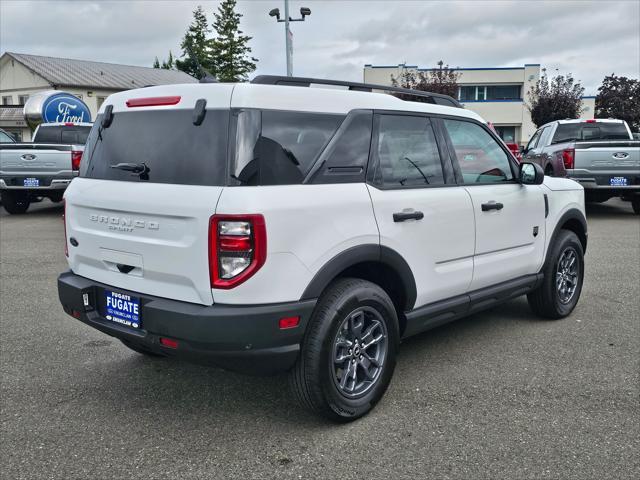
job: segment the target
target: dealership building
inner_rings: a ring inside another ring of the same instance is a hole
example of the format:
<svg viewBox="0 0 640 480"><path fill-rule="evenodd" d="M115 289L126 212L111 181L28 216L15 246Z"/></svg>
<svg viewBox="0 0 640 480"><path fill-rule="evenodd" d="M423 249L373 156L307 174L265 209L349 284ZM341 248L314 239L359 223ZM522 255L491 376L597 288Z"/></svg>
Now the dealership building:
<svg viewBox="0 0 640 480"><path fill-rule="evenodd" d="M31 132L24 118L23 107L29 96L42 91L59 90L73 94L84 102L90 110L93 120L104 100L111 94L120 91L154 85L198 82L194 78L183 72L174 70L167 70L90 61L21 54L6 52L0 56L0 128L10 133L19 141L30 141Z"/></svg>
<svg viewBox="0 0 640 480"><path fill-rule="evenodd" d="M540 79L541 69L539 64L526 64L520 67L468 68L454 68L459 75L458 99L466 108L479 114L487 121L492 123L503 140L525 145L536 130L525 103L527 92ZM390 85L392 76L398 79L404 71L425 72L433 69L420 68L416 65L407 65L385 66L366 64L364 68L364 83ZM595 96L584 96L583 101L581 118L594 118Z"/></svg>

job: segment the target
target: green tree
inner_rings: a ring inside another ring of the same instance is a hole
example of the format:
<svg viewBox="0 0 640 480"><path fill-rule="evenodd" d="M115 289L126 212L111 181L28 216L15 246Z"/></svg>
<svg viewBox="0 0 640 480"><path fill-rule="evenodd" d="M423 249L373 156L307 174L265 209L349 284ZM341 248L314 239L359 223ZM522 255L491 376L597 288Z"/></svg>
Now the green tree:
<svg viewBox="0 0 640 480"><path fill-rule="evenodd" d="M212 26L216 36L209 41L211 60L211 72L220 82L228 82L245 81L250 73L255 71L257 59L250 56L251 50L248 44L252 37L243 34L240 28L241 14L235 11L236 0L223 0L214 14L214 20Z"/></svg>
<svg viewBox="0 0 640 480"><path fill-rule="evenodd" d="M183 38L180 46L182 50L182 54L180 58L175 61L175 67L198 79L202 78L204 74L199 67L198 63L204 68L210 70L212 66L209 45L209 41L206 37L210 31L206 17L202 6L198 6L193 12L193 21L189 26Z"/></svg>
<svg viewBox="0 0 640 480"><path fill-rule="evenodd" d="M163 62L160 68L168 70L173 70L175 66L175 63L173 55L171 49L167 60Z"/></svg>
<svg viewBox="0 0 640 480"><path fill-rule="evenodd" d="M580 83L575 81L571 74L566 75L558 75L550 79L547 74L545 69L543 69L541 78L530 89L528 93L529 104L527 106L530 112L533 123L538 127L550 122L557 120L578 118L582 110L582 97L584 90Z"/></svg>
<svg viewBox="0 0 640 480"><path fill-rule="evenodd" d="M632 79L625 77L620 77L613 74L605 77L602 84L598 89L595 104L596 109L595 116L599 118L612 118L625 120L634 132L640 132L640 81L637 79Z"/></svg>
<svg viewBox="0 0 640 480"><path fill-rule="evenodd" d="M404 69L398 78L391 76L391 81L393 86L430 92L444 94L456 98L458 94L458 82L460 74L440 60L437 64L437 68L421 71L410 70ZM406 96L413 101L420 101L421 97L416 97ZM402 98L405 96L398 95Z"/></svg>
<svg viewBox="0 0 640 480"><path fill-rule="evenodd" d="M153 64L153 68L158 69L162 68L161 67L158 57L156 56Z"/></svg>

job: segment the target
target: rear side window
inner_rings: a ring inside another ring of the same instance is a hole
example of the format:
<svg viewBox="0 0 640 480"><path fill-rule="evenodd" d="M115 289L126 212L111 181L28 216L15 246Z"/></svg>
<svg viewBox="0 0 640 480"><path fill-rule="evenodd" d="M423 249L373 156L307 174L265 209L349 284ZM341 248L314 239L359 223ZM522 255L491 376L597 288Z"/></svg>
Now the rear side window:
<svg viewBox="0 0 640 480"><path fill-rule="evenodd" d="M446 119L444 124L453 145L455 153L465 184L503 182L513 180L513 175L507 153L501 147L495 139L481 126L471 122Z"/></svg>
<svg viewBox="0 0 640 480"><path fill-rule="evenodd" d="M33 139L34 143L70 144L79 145L83 145L86 143L91 127L85 126L69 126L58 125L54 126L40 126L37 133Z"/></svg>
<svg viewBox="0 0 640 480"><path fill-rule="evenodd" d="M343 115L280 111L243 110L238 113L236 133L236 151L232 162L231 177L244 185L280 185L301 183L344 119Z"/></svg>
<svg viewBox="0 0 640 480"><path fill-rule="evenodd" d="M224 185L225 179L229 117L229 110L208 110L201 125L193 125L193 110L184 110L153 110L115 113L111 125L107 128L100 128L102 114L97 118L86 145L80 175L89 178L136 182L166 183L192 185ZM127 164L134 167L144 164L147 171L146 176L126 170Z"/></svg>
<svg viewBox="0 0 640 480"><path fill-rule="evenodd" d="M378 140L375 152L378 161L375 178L375 182L391 188L398 188L444 184L443 170L435 137L429 118L423 117L400 115L380 115L379 122Z"/></svg>
<svg viewBox="0 0 640 480"><path fill-rule="evenodd" d="M364 176L368 160L371 140L373 115L371 111L360 111L352 113L346 118L317 162L319 167L313 175L313 183L352 183L364 181Z"/></svg>
<svg viewBox="0 0 640 480"><path fill-rule="evenodd" d="M558 125L553 137L552 143L560 143L572 141L609 140L629 140L630 138L625 124L621 122L582 122L578 123L566 123Z"/></svg>

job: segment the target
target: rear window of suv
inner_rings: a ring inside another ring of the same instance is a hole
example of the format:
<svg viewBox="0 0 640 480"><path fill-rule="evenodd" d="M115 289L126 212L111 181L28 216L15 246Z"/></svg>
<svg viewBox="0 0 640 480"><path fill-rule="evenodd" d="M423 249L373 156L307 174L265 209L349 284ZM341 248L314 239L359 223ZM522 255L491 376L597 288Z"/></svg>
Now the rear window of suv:
<svg viewBox="0 0 640 480"><path fill-rule="evenodd" d="M573 141L610 140L630 140L628 131L624 123L620 122L581 122L579 123L569 123L559 124L554 134L552 144Z"/></svg>
<svg viewBox="0 0 640 480"><path fill-rule="evenodd" d="M107 128L101 128L102 114L97 118L86 145L80 175L89 178L136 182L166 183L192 185L225 185L229 110L208 110L201 125L193 125L193 109L177 110L154 110L114 113L111 125ZM118 164L145 165L147 174L142 175L120 168L112 168Z"/></svg>

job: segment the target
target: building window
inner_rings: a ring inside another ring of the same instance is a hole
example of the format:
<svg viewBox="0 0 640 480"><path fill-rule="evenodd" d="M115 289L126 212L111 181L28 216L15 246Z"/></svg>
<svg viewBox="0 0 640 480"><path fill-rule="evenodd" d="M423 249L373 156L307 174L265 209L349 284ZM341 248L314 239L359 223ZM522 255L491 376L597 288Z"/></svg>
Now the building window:
<svg viewBox="0 0 640 480"><path fill-rule="evenodd" d="M99 110L106 99L106 97L102 97L98 96L97 98L96 96L97 102L97 109Z"/></svg>
<svg viewBox="0 0 640 480"><path fill-rule="evenodd" d="M504 100L521 100L521 85L496 85L494 86L463 86L459 87L459 101L481 101Z"/></svg>
<svg viewBox="0 0 640 480"><path fill-rule="evenodd" d="M521 85L501 85L499 86L490 86L486 87L487 97L488 100L502 100L521 99L520 95Z"/></svg>
<svg viewBox="0 0 640 480"><path fill-rule="evenodd" d="M18 98L18 104L21 105L25 105L29 97L29 95L19 95Z"/></svg>
<svg viewBox="0 0 640 480"><path fill-rule="evenodd" d="M495 130L499 137L506 143L516 143L516 126L494 126Z"/></svg>
<svg viewBox="0 0 640 480"><path fill-rule="evenodd" d="M459 100L462 101L466 101L475 100L476 98L476 87L474 86L462 86L460 87L459 88Z"/></svg>
<svg viewBox="0 0 640 480"><path fill-rule="evenodd" d="M2 96L2 105L12 105L12 96Z"/></svg>

